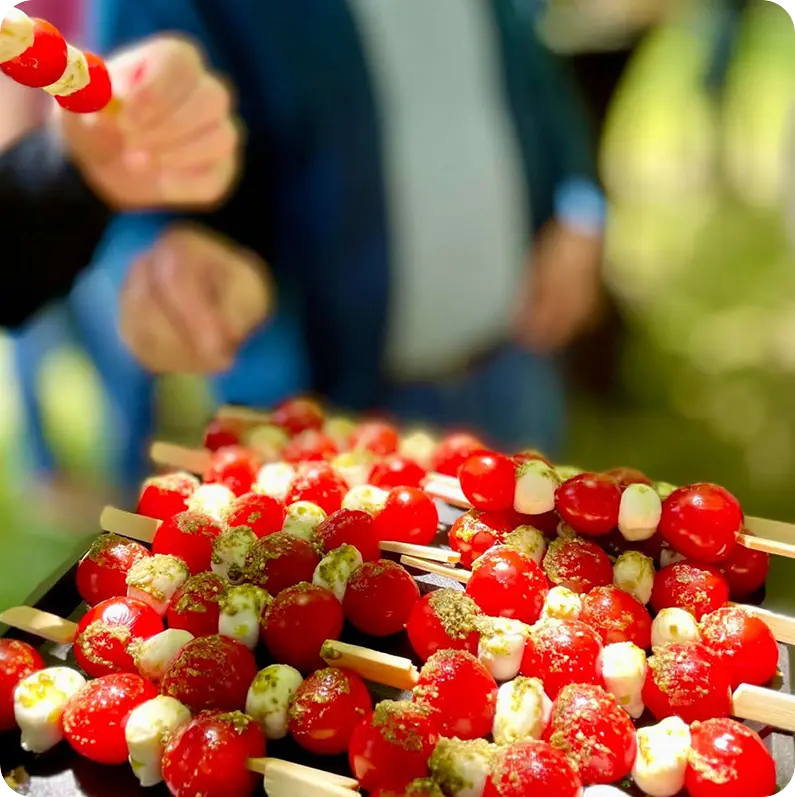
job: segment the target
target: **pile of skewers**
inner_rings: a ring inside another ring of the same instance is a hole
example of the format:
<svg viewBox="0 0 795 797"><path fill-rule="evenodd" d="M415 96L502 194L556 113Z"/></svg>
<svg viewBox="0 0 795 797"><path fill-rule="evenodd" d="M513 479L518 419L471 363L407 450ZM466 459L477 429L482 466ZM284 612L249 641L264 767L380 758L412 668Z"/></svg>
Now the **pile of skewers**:
<svg viewBox="0 0 795 797"><path fill-rule="evenodd" d="M24 749L42 754L65 739L76 752L102 765L129 763L143 787L164 781L173 797L249 797L262 773L269 795L345 795L360 788L379 797L516 797L537 792L548 797L612 794L630 777L636 788L653 797L770 797L776 790L776 765L759 736L737 718L795 732L795 699L769 688L778 675L778 642L795 643L795 621L745 604L764 585L771 553L792 555L785 525L746 519L736 498L715 484L675 488L625 468L602 475L554 466L537 452L501 455L467 434L437 440L422 431L403 435L389 423L328 417L312 400L295 399L266 414L227 407L209 427L202 450L155 443L152 459L170 470L144 483L136 514L108 507L100 520L104 531L78 566L77 589L90 608L77 624L24 606L5 611L0 620L44 639L73 646L76 668L47 668L35 649L21 642L0 639L0 730L19 726ZM266 743L289 737L314 757L348 755L352 779L266 757ZM405 632L415 659L378 652L376 640ZM441 526L434 497L466 510L448 530ZM416 578L435 573L458 585L421 593ZM346 623L373 640L373 649L341 642ZM401 699L374 702L368 682L393 688Z"/></svg>

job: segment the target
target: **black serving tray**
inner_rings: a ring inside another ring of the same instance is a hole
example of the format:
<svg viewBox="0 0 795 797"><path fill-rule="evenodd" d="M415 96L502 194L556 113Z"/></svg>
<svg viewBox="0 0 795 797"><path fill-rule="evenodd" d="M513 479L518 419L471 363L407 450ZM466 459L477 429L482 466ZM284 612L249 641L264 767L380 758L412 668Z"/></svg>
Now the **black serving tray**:
<svg viewBox="0 0 795 797"><path fill-rule="evenodd" d="M0 734L0 771L5 777L14 773L16 782L22 782L18 793L35 797L168 797L168 790L162 785L148 789L140 787L129 766L105 767L91 763L74 753L65 742L44 755L27 754L20 748L18 733ZM27 603L40 609L76 620L86 611L76 590L76 563L55 574ZM309 755L289 739L268 744L268 756L289 760L344 775L351 775L346 757L322 758ZM789 784L795 772L795 742L790 734L776 732L757 724L751 725L763 735L777 762L779 788ZM360 634L347 625L342 636L344 641L377 648L386 652L416 659L405 634L378 640ZM49 665L75 665L70 646L45 643L12 629L0 628L0 634L25 640L38 647ZM460 584L440 576L420 574L416 577L423 593L444 587L462 588ZM791 689L789 648L780 644L781 690L789 693ZM370 685L374 700L407 698L409 693L377 685ZM440 503L440 519L448 526L461 511ZM441 533L438 543L440 547L446 546L446 533ZM641 793L627 786L626 793L638 797ZM263 655L260 666L272 663Z"/></svg>

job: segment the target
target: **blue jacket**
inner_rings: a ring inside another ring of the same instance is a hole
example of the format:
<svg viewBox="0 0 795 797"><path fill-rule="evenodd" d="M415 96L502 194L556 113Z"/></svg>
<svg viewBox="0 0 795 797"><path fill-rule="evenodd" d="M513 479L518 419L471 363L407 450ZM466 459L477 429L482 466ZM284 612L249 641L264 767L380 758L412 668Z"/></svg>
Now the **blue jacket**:
<svg viewBox="0 0 795 797"><path fill-rule="evenodd" d="M246 175L231 204L212 221L213 225L261 253L273 268L283 301L278 317L250 341L233 372L221 379L226 399L265 404L297 390L312 388L353 410L379 404L385 385L378 368L362 368L361 363L380 363L385 334L390 257L380 143L380 124L363 48L345 0L90 0L96 47L104 53L159 31L180 30L201 41L214 65L236 83L249 138ZM534 4L528 0L489 0L501 39L505 85L522 150L525 178L536 231L554 216L584 223L600 222L603 211L585 121L561 69L534 38ZM120 218L111 232L106 257L121 276L133 250L149 243L168 219L158 216ZM534 232L528 219L528 247ZM119 247L120 238L137 245Z"/></svg>

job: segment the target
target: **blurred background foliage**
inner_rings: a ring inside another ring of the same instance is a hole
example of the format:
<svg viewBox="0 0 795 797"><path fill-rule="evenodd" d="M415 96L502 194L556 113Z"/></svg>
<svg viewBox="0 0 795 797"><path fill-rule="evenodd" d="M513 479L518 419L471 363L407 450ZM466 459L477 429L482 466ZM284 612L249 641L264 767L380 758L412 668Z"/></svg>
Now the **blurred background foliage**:
<svg viewBox="0 0 795 797"><path fill-rule="evenodd" d="M542 29L551 45L574 60L601 131L600 164L611 202L606 278L613 306L601 330L572 357L572 423L568 460L590 469L630 464L671 482L716 480L737 493L750 513L795 521L795 497L789 483L795 466L795 236L788 234L788 212L795 209L795 46L792 23L784 10L764 0L752 0L743 11L737 43L722 85L716 90L706 79L715 50L714 33L727 9L723 3L691 0L553 0ZM62 516L33 520L19 496L27 472L19 444L26 427L14 393L13 371L6 345L0 345L0 381L5 387L0 413L0 556L25 566L5 569L0 585L0 606L20 600L97 530L75 513L73 534L64 534ZM112 442L113 413L82 353L65 347L52 355L39 384L48 432L66 472L92 488L103 481L104 453ZM159 396L161 435L194 442L211 409L207 392L199 379L163 379ZM595 88L594 74L606 71L606 85Z"/></svg>

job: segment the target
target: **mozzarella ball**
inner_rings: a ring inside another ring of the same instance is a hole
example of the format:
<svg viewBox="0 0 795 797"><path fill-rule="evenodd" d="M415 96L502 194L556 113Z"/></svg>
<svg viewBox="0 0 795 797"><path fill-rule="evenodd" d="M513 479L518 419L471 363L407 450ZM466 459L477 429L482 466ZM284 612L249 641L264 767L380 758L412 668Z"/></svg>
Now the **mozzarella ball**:
<svg viewBox="0 0 795 797"><path fill-rule="evenodd" d="M401 456L407 457L426 469L431 466L434 454L437 446L437 442L435 438L427 432L422 430L415 430L408 433L402 437L399 443L398 452Z"/></svg>
<svg viewBox="0 0 795 797"><path fill-rule="evenodd" d="M265 590L250 584L243 584L235 586L230 586L219 599L220 612L218 634L237 640L251 650L256 648L260 635L260 626L263 613L272 599Z"/></svg>
<svg viewBox="0 0 795 797"><path fill-rule="evenodd" d="M491 773L492 761L497 750L496 746L483 740L465 741L441 738L438 743L430 759L429 764L432 777L446 795L450 797L482 797L487 779Z"/></svg>
<svg viewBox="0 0 795 797"><path fill-rule="evenodd" d="M211 570L225 580L233 584L241 583L244 579L244 567L247 554L257 539L256 534L248 526L239 526L228 529L214 539L211 563Z"/></svg>
<svg viewBox="0 0 795 797"><path fill-rule="evenodd" d="M179 629L168 629L147 639L134 642L132 648L134 660L140 674L145 678L154 682L159 682L178 654L180 650L194 638L190 632Z"/></svg>
<svg viewBox="0 0 795 797"><path fill-rule="evenodd" d="M547 544L546 539L541 531L529 525L521 525L516 528L505 536L503 543L505 546L522 552L531 557L537 564L541 565L547 549Z"/></svg>
<svg viewBox="0 0 795 797"><path fill-rule="evenodd" d="M660 559L661 569L680 562L686 561L687 557L671 548L662 548L660 555Z"/></svg>
<svg viewBox="0 0 795 797"><path fill-rule="evenodd" d="M252 488L254 492L267 495L284 502L286 499L293 481L296 475L296 469L288 463L279 462L265 464L259 471L255 482Z"/></svg>
<svg viewBox="0 0 795 797"><path fill-rule="evenodd" d="M683 791L689 755L691 750L691 736L689 726L678 717L670 717L654 726L639 729L637 733L637 755L632 774L636 785L650 797L673 797Z"/></svg>
<svg viewBox="0 0 795 797"><path fill-rule="evenodd" d="M289 441L289 435L280 427L270 424L266 424L255 427L246 434L246 445L257 453L261 460L276 460Z"/></svg>
<svg viewBox="0 0 795 797"><path fill-rule="evenodd" d="M541 620L578 620L582 611L582 599L580 595L563 586L556 586L550 590L545 600L541 615Z"/></svg>
<svg viewBox="0 0 795 797"><path fill-rule="evenodd" d="M246 702L245 710L259 725L268 740L279 740L287 737L290 708L297 692L304 679L299 671L287 665L276 664L267 667L258 673L249 690Z"/></svg>
<svg viewBox="0 0 795 797"><path fill-rule="evenodd" d="M656 533L662 513L662 503L658 494L653 487L643 484L631 484L623 491L620 504L618 526L620 532L625 539L632 542L648 540Z"/></svg>
<svg viewBox="0 0 795 797"><path fill-rule="evenodd" d="M699 626L694 616L684 609L672 607L661 610L654 619L652 626L652 648L659 647L673 643L680 643L684 644L698 642L701 637Z"/></svg>
<svg viewBox="0 0 795 797"><path fill-rule="evenodd" d="M343 599L348 583L354 571L363 564L363 559L358 549L351 545L346 544L330 552L320 563L315 570L313 578L313 584L324 588L332 592L341 603Z"/></svg>
<svg viewBox="0 0 795 797"><path fill-rule="evenodd" d="M540 739L549 722L552 708L552 703L545 692L542 682L536 678L519 677L499 687L493 730L494 741L501 746L529 739Z"/></svg>
<svg viewBox="0 0 795 797"><path fill-rule="evenodd" d="M373 454L363 450L345 452L332 459L332 464L336 471L342 476L349 488L367 484L374 462Z"/></svg>
<svg viewBox="0 0 795 797"><path fill-rule="evenodd" d="M161 616L165 616L174 595L190 576L190 570L184 561L173 555L157 554L136 562L127 574L127 596L147 603Z"/></svg>
<svg viewBox="0 0 795 797"><path fill-rule="evenodd" d="M292 536L303 539L310 543L314 541L316 528L326 519L327 515L323 509L316 504L306 501L299 501L288 506L282 530Z"/></svg>
<svg viewBox="0 0 795 797"><path fill-rule="evenodd" d="M600 667L606 690L615 696L619 704L633 719L638 719L642 716L645 707L642 698L642 690L646 679L648 668L646 653L631 641L605 645L600 655Z"/></svg>
<svg viewBox="0 0 795 797"><path fill-rule="evenodd" d="M219 521L223 520L224 514L235 499L235 494L224 484L212 483L200 485L189 498L186 503L188 511L207 515Z"/></svg>
<svg viewBox="0 0 795 797"><path fill-rule="evenodd" d="M555 493L560 482L553 468L539 460L532 460L523 464L518 468L514 496L514 509L521 514L532 515L538 515L552 511L555 507Z"/></svg>
<svg viewBox="0 0 795 797"><path fill-rule="evenodd" d="M480 617L477 621L477 629L480 633L478 649L478 657L497 682L511 681L519 672L524 651L529 634L529 626L515 619L503 618Z"/></svg>
<svg viewBox="0 0 795 797"><path fill-rule="evenodd" d="M348 492L342 502L342 508L353 510L359 510L367 512L372 515L378 514L384 507L387 498L389 494L386 490L370 485L365 484L353 487Z"/></svg>
<svg viewBox="0 0 795 797"><path fill-rule="evenodd" d="M614 585L633 596L645 605L650 601L655 577L654 560L637 551L630 550L621 554L614 564Z"/></svg>

